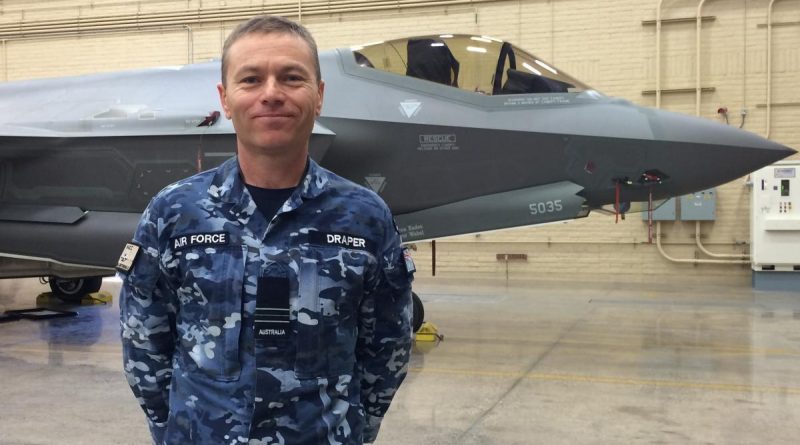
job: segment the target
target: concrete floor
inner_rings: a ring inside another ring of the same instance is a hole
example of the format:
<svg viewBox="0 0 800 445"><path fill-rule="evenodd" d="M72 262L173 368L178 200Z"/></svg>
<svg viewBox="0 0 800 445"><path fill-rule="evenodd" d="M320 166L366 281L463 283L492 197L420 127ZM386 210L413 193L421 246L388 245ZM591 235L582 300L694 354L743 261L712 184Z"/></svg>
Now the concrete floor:
<svg viewBox="0 0 800 445"><path fill-rule="evenodd" d="M418 279L415 288L426 304L427 318L438 325L445 341L415 351L408 379L395 399L376 444L797 444L800 439L800 293L755 292L747 288L562 284L491 284ZM77 318L45 321L17 321L0 325L0 444L146 444L148 439L144 419L122 376L116 304L79 307ZM48 290L35 280L0 280L0 310L34 307L37 293ZM108 280L103 287L116 295L119 285Z"/></svg>

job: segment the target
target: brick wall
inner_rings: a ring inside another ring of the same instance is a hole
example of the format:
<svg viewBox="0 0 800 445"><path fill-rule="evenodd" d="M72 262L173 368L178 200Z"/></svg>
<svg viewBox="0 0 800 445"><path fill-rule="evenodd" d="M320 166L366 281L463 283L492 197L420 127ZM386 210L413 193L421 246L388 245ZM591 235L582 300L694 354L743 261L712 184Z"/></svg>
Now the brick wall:
<svg viewBox="0 0 800 445"><path fill-rule="evenodd" d="M603 92L654 107L655 97L642 92L656 88L656 26L642 22L655 19L657 0L520 0L380 11L303 15L303 22L313 31L322 49L411 35L446 32L485 34L512 41ZM647 243L647 226L637 214L616 225L612 216L594 215L570 223L457 237L437 241L437 276L612 281L623 279L636 282L685 280L747 283L750 273L748 266L674 264L661 257L655 246ZM34 38L11 38L0 45L0 80L13 80L205 61L218 57L223 39L236 22L215 21L189 24L173 23L162 28ZM717 109L726 105L732 125L740 125L742 109L747 113L744 129L766 135L767 35L767 0L708 0L705 5L701 41L701 84L716 90L702 95L701 116L718 120ZM771 139L800 149L800 1L777 0L774 7L773 21L792 24L773 27ZM108 0L59 0L44 2L5 0L0 5L0 25L61 19L93 18L171 12L245 8L282 3L296 7L298 2L273 2L230 0L142 1ZM746 252L749 239L749 191L743 178L718 188L718 220L702 224L703 240L711 251L730 253ZM661 62L662 88L695 88L695 22L663 24ZM699 253L694 245L694 224L677 222L663 224L665 249L674 257L693 258ZM698 1L664 0L663 19L690 18L696 14ZM662 108L694 115L694 93L663 94ZM431 244L419 242L415 255L421 275L431 274ZM496 260L496 253L526 253L529 259L507 263Z"/></svg>

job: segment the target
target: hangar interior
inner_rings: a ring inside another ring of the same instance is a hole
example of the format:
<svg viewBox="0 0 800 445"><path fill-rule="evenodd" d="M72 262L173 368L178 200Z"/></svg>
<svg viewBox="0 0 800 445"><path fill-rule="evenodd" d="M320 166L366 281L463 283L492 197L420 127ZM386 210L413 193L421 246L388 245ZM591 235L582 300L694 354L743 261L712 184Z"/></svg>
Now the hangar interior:
<svg viewBox="0 0 800 445"><path fill-rule="evenodd" d="M376 444L419 443L795 443L800 412L800 347L800 300L794 280L778 291L755 290L751 256L762 254L753 243L763 235L752 221L761 176L755 173L709 190L699 191L657 209L653 225L639 213L628 213L624 219L594 212L589 217L563 223L458 236L413 244L417 272L415 290L425 303L426 319L436 325L443 339L416 343L408 379L399 393ZM0 78L3 82L203 62L218 58L224 38L236 24L258 13L278 14L300 21L312 31L321 50L445 33L481 36L508 41L567 72L573 82L634 103L697 116L744 129L800 150L800 3L792 0L665 0L596 2L585 0L355 1L133 0L0 0ZM75 317L0 323L0 394L0 444L144 443L147 435L143 417L122 377L116 302L78 307L53 302L53 308L78 311ZM0 310L36 306L36 296L47 289L34 279L0 280ZM767 250L797 258L796 238L780 238ZM491 89L485 78L463 70L460 87ZM120 284L106 278L103 289L116 296ZM366 54L390 71L391 57ZM466 61L470 53L455 53L456 59ZM651 238L658 226L660 246Z"/></svg>

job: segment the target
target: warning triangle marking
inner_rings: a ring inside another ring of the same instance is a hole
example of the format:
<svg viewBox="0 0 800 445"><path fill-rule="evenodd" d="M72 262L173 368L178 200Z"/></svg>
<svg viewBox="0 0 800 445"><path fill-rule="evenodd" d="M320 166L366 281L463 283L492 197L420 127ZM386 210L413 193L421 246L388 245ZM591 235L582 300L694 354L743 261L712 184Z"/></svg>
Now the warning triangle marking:
<svg viewBox="0 0 800 445"><path fill-rule="evenodd" d="M379 193L382 191L386 184L386 178L378 176L373 176L367 177L365 179L368 185L374 192Z"/></svg>
<svg viewBox="0 0 800 445"><path fill-rule="evenodd" d="M415 116L419 111L421 107L422 103L414 100L405 101L400 103L400 108L402 113L408 118Z"/></svg>

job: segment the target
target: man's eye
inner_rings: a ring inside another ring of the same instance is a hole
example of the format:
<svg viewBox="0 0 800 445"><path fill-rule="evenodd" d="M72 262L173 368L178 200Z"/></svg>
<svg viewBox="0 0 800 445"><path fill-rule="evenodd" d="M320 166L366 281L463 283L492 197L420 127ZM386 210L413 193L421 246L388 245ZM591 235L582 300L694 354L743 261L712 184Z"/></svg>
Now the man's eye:
<svg viewBox="0 0 800 445"><path fill-rule="evenodd" d="M241 81L241 83L248 84L254 84L258 82L258 78L254 76L250 76L243 78Z"/></svg>
<svg viewBox="0 0 800 445"><path fill-rule="evenodd" d="M291 74L290 74L285 77L285 78L287 82L301 82L305 80L303 76Z"/></svg>

